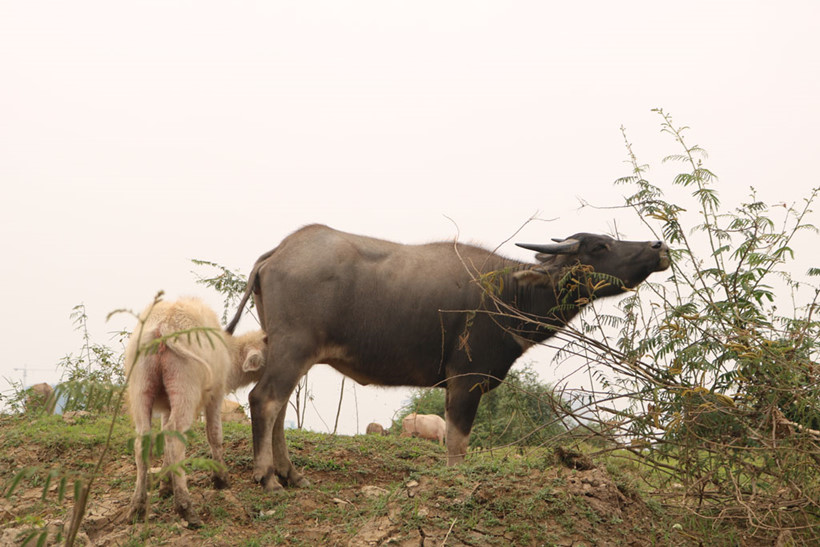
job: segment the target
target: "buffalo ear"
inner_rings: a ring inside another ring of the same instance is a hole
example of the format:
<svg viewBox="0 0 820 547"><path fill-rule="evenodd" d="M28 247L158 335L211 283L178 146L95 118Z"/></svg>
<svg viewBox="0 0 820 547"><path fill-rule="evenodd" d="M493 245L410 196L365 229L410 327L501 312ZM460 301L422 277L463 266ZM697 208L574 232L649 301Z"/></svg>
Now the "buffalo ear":
<svg viewBox="0 0 820 547"><path fill-rule="evenodd" d="M242 365L242 372L253 372L257 371L263 367L264 363L264 357L261 351L256 349L254 349L249 351Z"/></svg>
<svg viewBox="0 0 820 547"><path fill-rule="evenodd" d="M551 277L543 270L539 268L535 268L524 270L513 273L513 277L519 284L526 285L537 287L538 286L543 286L551 284Z"/></svg>

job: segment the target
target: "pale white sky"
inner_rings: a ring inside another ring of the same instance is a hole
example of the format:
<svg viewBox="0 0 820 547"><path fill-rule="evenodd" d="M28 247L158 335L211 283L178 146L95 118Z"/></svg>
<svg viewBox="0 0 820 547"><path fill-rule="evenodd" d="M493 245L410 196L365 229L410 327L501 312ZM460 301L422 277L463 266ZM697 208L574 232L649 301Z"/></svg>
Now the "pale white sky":
<svg viewBox="0 0 820 547"><path fill-rule="evenodd" d="M624 190L611 182L629 171L619 126L625 125L641 161L652 163L657 181L661 181L660 157L679 151L659 131L659 118L649 110L660 106L690 127L690 140L708 149L725 198L743 196L753 184L768 201L799 199L818 183L816 163L820 147L820 4L812 1L554 2L411 1L324 2L0 1L0 232L3 238L0 378L20 379L26 366L29 383L58 380L55 363L82 344L68 317L74 304L85 303L94 340L109 343L109 333L132 324L125 316L106 323L105 315L117 308L141 309L160 288L170 296L202 295L217 308L221 301L195 282L191 257L214 261L247 273L257 256L305 223L320 222L346 230L408 243L455 237L496 247L536 212L553 222L528 224L517 240L542 241L580 231L609 232L615 223L630 240L652 237L627 211L578 210L578 198L602 205L618 204ZM386 425L407 391L357 387L359 431L374 418ZM338 377L313 372L314 388L323 418L331 427L338 395ZM547 351L531 355L546 380L559 376ZM352 390L346 396L342 431L356 432ZM524 260L532 255L508 244L501 252ZM311 418L312 428L325 429L317 418Z"/></svg>

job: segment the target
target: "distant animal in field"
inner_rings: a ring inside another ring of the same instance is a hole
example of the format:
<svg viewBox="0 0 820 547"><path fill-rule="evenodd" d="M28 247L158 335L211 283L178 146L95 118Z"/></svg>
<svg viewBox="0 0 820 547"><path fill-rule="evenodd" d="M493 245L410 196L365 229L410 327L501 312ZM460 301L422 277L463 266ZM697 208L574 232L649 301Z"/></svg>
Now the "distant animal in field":
<svg viewBox="0 0 820 547"><path fill-rule="evenodd" d="M382 425L378 423L373 422L368 424L366 430L366 434L371 435L371 434L376 435L387 435L386 431Z"/></svg>
<svg viewBox="0 0 820 547"><path fill-rule="evenodd" d="M537 264L507 259L487 249L451 241L419 245L407 245L341 232L323 225L310 225L295 232L255 262L238 312L225 330L233 333L250 295L254 295L260 322L268 337L266 368L249 398L253 427L254 479L269 491L287 484L301 486L309 484L290 462L284 436L284 420L288 399L300 378L316 363L326 363L360 383L393 386L446 386L446 430L448 465L462 462L481 395L499 384L519 356L556 333L594 298L618 295L642 282L652 273L670 267L668 248L662 241L637 242L616 240L608 236L582 233L546 244L519 244L536 252Z"/></svg>
<svg viewBox="0 0 820 547"><path fill-rule="evenodd" d="M444 443L446 435L446 424L444 419L437 415L433 414L421 414L411 413L402 420L402 436L418 437L429 440L436 441L440 444Z"/></svg>
<svg viewBox="0 0 820 547"><path fill-rule="evenodd" d="M230 422L249 424L250 420L242 406L238 402L226 399L222 402L220 415L223 423Z"/></svg>
<svg viewBox="0 0 820 547"><path fill-rule="evenodd" d="M52 414L55 409L56 399L54 389L47 383L41 383L31 386L27 391L28 393L25 400L25 408L26 412L35 412L41 410L48 414Z"/></svg>
<svg viewBox="0 0 820 547"><path fill-rule="evenodd" d="M207 437L213 459L220 464L212 476L215 488L228 488L228 479L223 460L221 409L224 395L259 378L264 361L265 337L263 330L235 337L223 332L215 313L198 299L187 298L172 302L160 301L147 307L141 314L127 345L125 355L125 373L128 380L129 411L136 430L135 455L137 470L136 486L130 505L129 519L142 518L147 508L147 477L148 463L142 452L143 438L150 432L152 411L160 413L163 432L183 433L191 427L202 408L205 412ZM201 523L190 497L184 470L179 469L170 474L176 512L194 528ZM174 435L166 435L164 452L166 467L178 464L184 459L184 443Z"/></svg>

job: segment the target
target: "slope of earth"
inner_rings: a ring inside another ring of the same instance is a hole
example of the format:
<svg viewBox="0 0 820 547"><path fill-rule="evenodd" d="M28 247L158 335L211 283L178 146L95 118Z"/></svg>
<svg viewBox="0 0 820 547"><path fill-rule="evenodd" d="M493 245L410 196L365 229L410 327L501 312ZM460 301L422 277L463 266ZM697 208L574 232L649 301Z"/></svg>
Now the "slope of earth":
<svg viewBox="0 0 820 547"><path fill-rule="evenodd" d="M135 476L134 458L128 447L132 431L126 418L114 422L111 448L95 481L77 544L106 546L167 545L253 546L274 545L568 545L633 546L687 544L687 537L653 504L647 505L624 479L615 479L602 468L568 469L550 452L534 452L523 458L510 451L471 455L464 467L446 468L444 448L426 441L388 436L336 436L288 430L287 435L292 459L311 481L312 487L269 494L252 482L252 452L249 425L225 423L225 455L232 483L230 490L213 490L208 471L200 466L189 473L189 488L204 525L192 530L174 514L172 500L151 491L151 510L147 521L134 524L125 521ZM59 543L62 527L71 519L75 481L87 481L101 455L111 422L110 418L87 416L67 424L58 416L34 418L0 418L0 480L4 495L0 500L0 545L19 545L29 535L30 545ZM208 455L202 424L197 424L189 439L188 456L201 459Z"/></svg>

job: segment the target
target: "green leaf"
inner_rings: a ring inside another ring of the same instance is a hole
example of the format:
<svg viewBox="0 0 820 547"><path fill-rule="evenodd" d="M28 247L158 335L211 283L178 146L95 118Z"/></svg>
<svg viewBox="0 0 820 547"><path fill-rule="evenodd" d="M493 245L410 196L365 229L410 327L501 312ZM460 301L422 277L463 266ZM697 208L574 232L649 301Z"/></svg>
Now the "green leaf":
<svg viewBox="0 0 820 547"><path fill-rule="evenodd" d="M29 468L24 468L16 474L12 480L10 485L5 495L6 499L10 499L20 482L25 478L29 476L33 473L33 469Z"/></svg>

